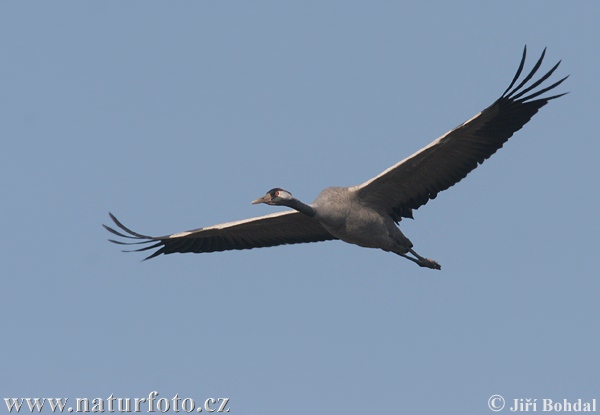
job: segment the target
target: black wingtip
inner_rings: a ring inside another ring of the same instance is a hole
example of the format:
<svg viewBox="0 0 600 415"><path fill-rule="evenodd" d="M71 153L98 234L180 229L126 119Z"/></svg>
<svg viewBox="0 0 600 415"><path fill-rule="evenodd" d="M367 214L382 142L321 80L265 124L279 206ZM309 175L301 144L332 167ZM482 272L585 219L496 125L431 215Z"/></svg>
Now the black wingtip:
<svg viewBox="0 0 600 415"><path fill-rule="evenodd" d="M508 88L504 92L501 96L500 100L505 100L523 103L528 102L544 93L549 91L560 85L568 76L565 77L551 85L529 95L527 94L539 86L553 74L559 66L562 61L560 60L547 72L539 79L526 87L527 83L535 76L542 64L546 54L547 48L545 47L531 70L523 80L515 86L523 71L526 55L526 46L524 47L522 58L516 73ZM538 99L546 102L551 99L555 99L565 94L561 94L550 97L546 97Z"/></svg>
<svg viewBox="0 0 600 415"><path fill-rule="evenodd" d="M156 257L162 254L164 250L160 249L156 251L142 260L142 262Z"/></svg>
<svg viewBox="0 0 600 415"><path fill-rule="evenodd" d="M519 66L515 75L513 79L501 96L502 97L503 97L509 92L520 76L524 67L527 51L527 47L525 44L523 51L521 60Z"/></svg>
<svg viewBox="0 0 600 415"><path fill-rule="evenodd" d="M155 239L151 236L145 235L135 232L128 228L124 225L110 212L109 213L110 217L117 227L125 232L130 235L124 235L105 225L102 225L111 232L123 237L135 239Z"/></svg>
<svg viewBox="0 0 600 415"><path fill-rule="evenodd" d="M156 248L160 248L160 249L143 259L143 261L153 258L165 252L164 249L159 247L163 246L163 243L160 238L144 235L133 231L124 225L109 211L109 216L116 226L118 230L104 224L101 225L109 232L122 238L132 239L137 241L120 241L113 239L107 239L112 243L120 245L136 245L153 244L148 246L143 246L137 249L123 250L121 252L138 252L145 251Z"/></svg>
<svg viewBox="0 0 600 415"><path fill-rule="evenodd" d="M102 224L103 227L108 231L120 237L132 239L138 239L138 238L128 235L126 235L106 225Z"/></svg>
<svg viewBox="0 0 600 415"><path fill-rule="evenodd" d="M532 69L526 77L522 80L520 84L514 88L511 92L504 96L504 97L508 99L513 98L512 95L514 94L522 88L536 73L539 69L542 63L545 56L546 51L545 47L540 57Z"/></svg>

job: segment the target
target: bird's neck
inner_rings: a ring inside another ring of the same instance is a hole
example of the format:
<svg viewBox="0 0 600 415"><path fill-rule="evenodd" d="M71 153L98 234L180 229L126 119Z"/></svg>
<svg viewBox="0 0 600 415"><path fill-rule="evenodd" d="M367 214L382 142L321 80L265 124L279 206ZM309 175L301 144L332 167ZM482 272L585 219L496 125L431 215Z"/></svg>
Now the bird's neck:
<svg viewBox="0 0 600 415"><path fill-rule="evenodd" d="M302 202L297 199L293 198L294 199L287 200L285 204L290 207L310 217L314 217L316 213L316 210L312 207Z"/></svg>

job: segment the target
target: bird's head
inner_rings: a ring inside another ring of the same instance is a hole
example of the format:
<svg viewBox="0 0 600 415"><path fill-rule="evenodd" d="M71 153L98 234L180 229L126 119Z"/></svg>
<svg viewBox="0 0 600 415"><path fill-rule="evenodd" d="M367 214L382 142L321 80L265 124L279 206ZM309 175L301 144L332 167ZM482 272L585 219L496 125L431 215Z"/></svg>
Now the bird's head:
<svg viewBox="0 0 600 415"><path fill-rule="evenodd" d="M270 205L287 205L286 201L287 202L293 199L291 193L287 191L280 188L275 188L268 191L265 196L264 196L253 201L252 200L252 204L257 204L264 203Z"/></svg>

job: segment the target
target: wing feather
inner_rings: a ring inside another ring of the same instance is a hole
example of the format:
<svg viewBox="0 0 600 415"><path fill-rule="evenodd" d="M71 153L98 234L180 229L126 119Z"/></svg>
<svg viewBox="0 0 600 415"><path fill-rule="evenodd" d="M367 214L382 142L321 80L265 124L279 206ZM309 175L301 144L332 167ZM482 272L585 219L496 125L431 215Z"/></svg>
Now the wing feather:
<svg viewBox="0 0 600 415"><path fill-rule="evenodd" d="M107 225L103 225L108 231L120 237L136 241L120 241L109 238L111 242L121 245L128 245L151 244L128 252L140 252L157 249L144 260L150 259L162 254L183 253L200 253L217 252L229 250L239 250L290 244L325 241L337 239L324 229L318 220L296 211L285 211L259 217L192 230L175 234L156 237L140 234L131 230L124 225L113 215L109 213L110 217L120 232Z"/></svg>
<svg viewBox="0 0 600 415"><path fill-rule="evenodd" d="M438 193L452 186L464 178L470 172L492 155L517 131L521 129L537 112L551 100L565 94L560 94L544 98L534 99L560 85L566 77L536 92L526 95L549 78L559 66L560 61L538 80L526 87L527 83L533 78L541 66L546 52L545 49L533 68L523 80L514 88L524 68L526 53L525 47L517 73L508 87L498 100L478 114L434 141L424 148L386 170L374 178L358 186L352 188L365 203L380 209L384 209L395 221L399 221L404 217L412 218L412 210L420 207L436 197Z"/></svg>

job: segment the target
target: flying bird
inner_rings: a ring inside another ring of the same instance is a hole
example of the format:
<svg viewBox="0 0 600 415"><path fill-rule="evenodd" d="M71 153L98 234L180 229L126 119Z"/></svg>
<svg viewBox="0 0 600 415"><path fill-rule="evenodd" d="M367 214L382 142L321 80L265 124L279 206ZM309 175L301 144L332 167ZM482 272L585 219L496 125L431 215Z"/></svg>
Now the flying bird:
<svg viewBox="0 0 600 415"><path fill-rule="evenodd" d="M467 121L443 135L422 149L360 185L347 187L330 187L323 190L312 204L305 204L281 188L274 188L251 203L290 207L292 210L157 237L140 234L127 228L113 215L108 213L119 230L103 225L110 232L128 241L109 240L117 244L128 245L143 244L136 252L157 249L145 259L153 258L161 254L184 253L205 253L230 250L239 250L290 244L325 241L337 239L363 247L380 249L397 254L427 268L442 269L436 261L421 256L413 249L413 245L397 226L403 218L413 218L413 211L435 198L437 194L457 183L499 149L514 133L522 128L541 107L566 93L545 97L537 98L560 85L568 76L546 87L534 91L556 71L560 61L536 81L530 82L539 69L546 53L546 48L528 75L513 88L522 74L526 57L525 46L519 67L510 85L494 103Z"/></svg>

